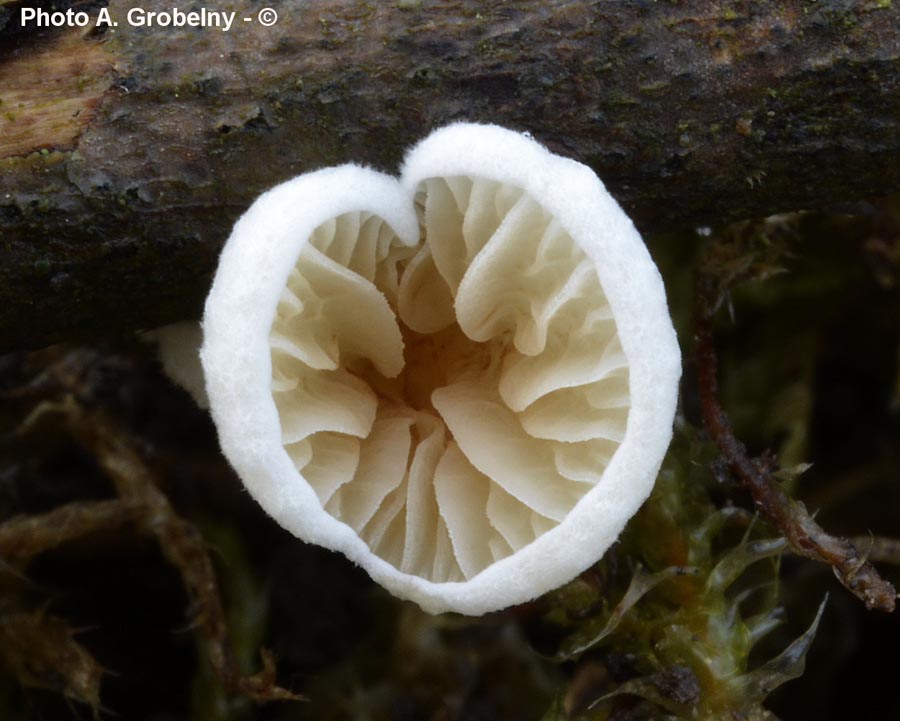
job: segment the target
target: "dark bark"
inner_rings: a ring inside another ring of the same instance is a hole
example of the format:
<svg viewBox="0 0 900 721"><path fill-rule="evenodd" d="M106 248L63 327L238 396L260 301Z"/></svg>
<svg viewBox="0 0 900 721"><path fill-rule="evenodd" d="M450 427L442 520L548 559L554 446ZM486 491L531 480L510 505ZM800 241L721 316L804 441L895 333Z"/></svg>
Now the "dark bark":
<svg viewBox="0 0 900 721"><path fill-rule="evenodd" d="M238 18L231 31L128 27L125 16L130 4L111 0L108 10L119 26L105 32L78 30L36 32L16 27L16 2L0 2L0 279L0 347L22 347L197 318L219 250L234 220L261 190L310 168L353 160L395 171L404 148L436 126L458 119L488 121L530 131L553 150L591 164L645 233L860 198L900 189L900 3L878 0L648 2L443 1L368 3L357 0L271 1L280 19L272 28L248 21L262 6L249 0L232 3ZM143 10L170 9L171 2L145 0Z"/></svg>

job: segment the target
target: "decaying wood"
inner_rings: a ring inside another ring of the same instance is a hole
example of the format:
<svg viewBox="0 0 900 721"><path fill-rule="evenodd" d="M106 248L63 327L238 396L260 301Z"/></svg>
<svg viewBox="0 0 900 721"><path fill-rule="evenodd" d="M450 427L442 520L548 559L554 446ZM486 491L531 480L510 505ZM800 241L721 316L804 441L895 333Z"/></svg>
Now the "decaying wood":
<svg viewBox="0 0 900 721"><path fill-rule="evenodd" d="M255 18L262 4L245 0L227 4L239 18L229 32L213 29L129 27L125 19L130 2L108 2L118 28L39 30L17 27L16 1L0 7L0 347L21 347L152 326L198 316L218 252L236 216L267 186L314 167L354 160L394 172L405 148L437 125L460 119L494 122L530 131L553 150L591 164L646 232L866 197L900 188L900 4L883 0L626 2L464 0L370 3L357 0L273 1L280 18L275 27L262 27ZM145 0L144 11L169 10L171 2ZM96 14L101 4L73 3Z"/></svg>

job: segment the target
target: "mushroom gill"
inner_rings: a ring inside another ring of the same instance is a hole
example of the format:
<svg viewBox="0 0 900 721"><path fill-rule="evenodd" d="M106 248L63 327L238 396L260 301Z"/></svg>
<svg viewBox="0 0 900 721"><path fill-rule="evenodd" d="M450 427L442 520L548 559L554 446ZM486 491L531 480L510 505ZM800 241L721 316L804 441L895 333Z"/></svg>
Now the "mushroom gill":
<svg viewBox="0 0 900 721"><path fill-rule="evenodd" d="M625 434L630 404L629 371L612 314L593 263L557 220L523 189L483 178L455 176L422 181L415 197L423 243L412 248L401 243L385 220L367 212L347 212L318 226L300 254L281 295L269 336L272 365L272 390L281 425L282 442L302 478L313 487L325 511L355 530L371 551L402 572L436 582L468 580L492 564L516 552L558 524L601 477Z"/></svg>

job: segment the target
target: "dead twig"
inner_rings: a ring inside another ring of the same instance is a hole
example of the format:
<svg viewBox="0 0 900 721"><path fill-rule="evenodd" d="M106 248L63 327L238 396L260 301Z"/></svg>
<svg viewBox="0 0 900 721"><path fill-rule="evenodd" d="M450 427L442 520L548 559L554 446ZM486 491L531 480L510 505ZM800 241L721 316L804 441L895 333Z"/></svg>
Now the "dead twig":
<svg viewBox="0 0 900 721"><path fill-rule="evenodd" d="M33 612L14 612L0 615L0 665L23 685L55 691L69 698L86 704L91 708L94 719L99 719L100 703L100 685L104 670L87 650L75 640L74 634L65 621L41 611Z"/></svg>
<svg viewBox="0 0 900 721"><path fill-rule="evenodd" d="M261 653L262 667L256 675L242 676L229 642L228 627L216 577L205 542L199 531L172 508L157 476L143 458L138 440L109 414L94 391L91 354L75 350L56 358L40 376L15 395L22 400L38 401L18 431L25 435L50 428L60 429L89 455L113 484L117 497L109 500L71 503L40 515L14 517L0 524L0 562L16 575L25 570L33 557L90 534L117 529L126 523L155 540L165 558L178 571L189 598L191 621L199 633L211 667L229 693L239 693L258 702L302 699L298 695L277 685L274 658L264 648ZM42 632L55 642L68 642L73 659L81 652L90 660L89 653L63 632L66 622L40 613L28 615L11 606L4 616L0 616L0 645L5 645L0 660L25 685L54 689L90 704L96 715L99 695L99 673L84 689L77 682L56 683L53 678L52 656L28 655ZM11 633L8 620L32 619L31 625L18 623L31 634Z"/></svg>
<svg viewBox="0 0 900 721"><path fill-rule="evenodd" d="M122 499L90 502L73 502L43 514L14 517L0 524L0 559L9 564L21 568L36 556L93 533L112 529L138 518L143 510L141 505Z"/></svg>
<svg viewBox="0 0 900 721"><path fill-rule="evenodd" d="M276 685L273 657L264 650L262 654L263 668L258 674L248 677L241 676L229 644L225 612L221 602L214 570L203 538L195 527L177 515L158 486L157 479L142 459L135 441L100 409L85 409L71 398L60 406L69 432L75 441L94 456L102 469L111 479L121 500L145 509L137 522L140 530L156 539L165 558L179 571L191 602L193 620L203 633L208 659L216 674L230 691L239 692L258 702L281 700L297 700L302 697Z"/></svg>
<svg viewBox="0 0 900 721"><path fill-rule="evenodd" d="M735 437L728 418L720 403L717 378L718 363L713 334L713 317L724 296L723 288L712 273L702 267L698 272L694 311L697 374L703 422L708 434L716 445L728 467L751 494L757 509L787 540L794 553L832 566L837 577L845 587L864 602L867 608L891 612L895 609L896 592L892 585L881 577L865 556L850 541L830 535L815 522L803 504L789 497L777 484L772 476L771 460L750 458L743 444Z"/></svg>

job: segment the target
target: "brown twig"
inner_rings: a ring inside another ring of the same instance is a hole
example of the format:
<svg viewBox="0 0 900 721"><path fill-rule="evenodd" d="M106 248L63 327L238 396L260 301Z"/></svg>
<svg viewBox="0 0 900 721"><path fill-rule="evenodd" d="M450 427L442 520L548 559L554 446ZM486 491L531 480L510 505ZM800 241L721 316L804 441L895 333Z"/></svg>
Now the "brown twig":
<svg viewBox="0 0 900 721"><path fill-rule="evenodd" d="M96 718L99 712L100 681L103 671L86 648L79 643L65 621L44 612L21 609L22 589L29 563L39 555L88 535L118 530L125 524L154 539L167 561L177 569L190 600L190 614L214 672L229 693L239 693L258 702L300 699L297 695L277 685L274 658L263 648L261 670L253 676L242 676L229 643L227 622L216 578L205 541L194 526L177 514L160 488L160 479L145 461L137 439L107 412L94 352L60 349L42 358L40 373L25 385L3 391L6 400L19 403L27 417L19 425L15 435L21 440L56 438L60 429L95 460L112 482L117 497L109 500L73 502L38 515L18 516L0 522L0 574L4 585L0 599L0 665L23 685L52 690L89 705Z"/></svg>
<svg viewBox="0 0 900 721"><path fill-rule="evenodd" d="M140 530L156 539L166 559L179 571L191 602L193 620L203 633L208 658L216 674L230 691L239 692L258 702L281 700L296 700L302 697L276 685L274 663L270 654L264 650L262 654L263 668L257 675L245 677L240 674L228 641L228 631L214 570L203 538L195 527L176 514L165 495L159 490L157 479L143 460L133 439L100 409L86 409L71 398L58 407L64 415L67 428L77 443L94 456L102 469L111 479L121 499L144 509L137 522Z"/></svg>
<svg viewBox="0 0 900 721"><path fill-rule="evenodd" d="M38 402L18 430L23 436L45 427L45 422L64 429L67 435L91 456L112 482L117 498L104 501L71 503L41 515L17 517L0 524L0 557L14 572L23 569L33 557L79 537L131 523L137 531L154 539L166 559L178 572L190 600L192 621L199 631L212 669L229 692L242 694L256 701L295 700L301 697L277 685L274 660L264 648L261 653L262 669L253 676L242 676L229 643L228 628L215 573L205 541L197 529L174 510L160 487L160 480L143 458L138 441L107 412L95 388L94 355L74 349L52 359L49 366L16 396Z"/></svg>
<svg viewBox="0 0 900 721"><path fill-rule="evenodd" d="M138 505L122 499L90 502L73 502L43 514L16 516L0 524L0 559L15 566L23 566L36 556L69 542L97 532L113 529L127 522L135 520L142 512L142 508Z"/></svg>
<svg viewBox="0 0 900 721"><path fill-rule="evenodd" d="M864 602L867 608L890 612L894 610L897 594L892 585L881 577L877 571L850 541L827 534L812 518L803 504L790 498L777 484L772 477L770 460L750 458L743 444L735 437L728 418L719 401L717 375L718 363L713 334L713 316L723 297L722 289L713 274L701 269L698 276L695 298L695 322L696 360L701 408L704 426L730 469L750 492L757 508L785 537L794 553L832 566L837 577L845 587Z"/></svg>
<svg viewBox="0 0 900 721"><path fill-rule="evenodd" d="M104 670L88 651L75 638L75 634L64 620L41 611L33 612L11 612L0 615L0 667L24 686L47 689L62 694L68 698L85 703L90 707L95 721L100 718L100 686Z"/></svg>

